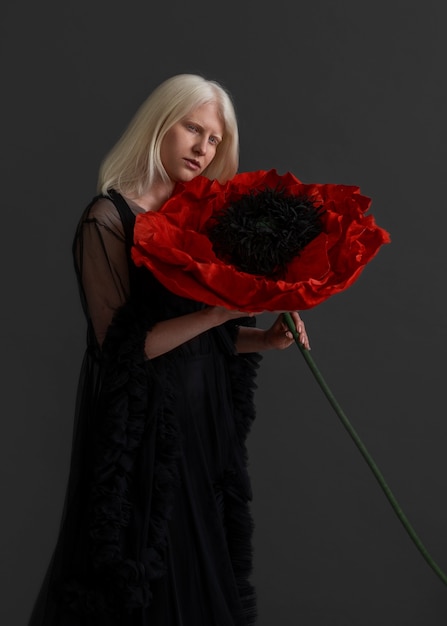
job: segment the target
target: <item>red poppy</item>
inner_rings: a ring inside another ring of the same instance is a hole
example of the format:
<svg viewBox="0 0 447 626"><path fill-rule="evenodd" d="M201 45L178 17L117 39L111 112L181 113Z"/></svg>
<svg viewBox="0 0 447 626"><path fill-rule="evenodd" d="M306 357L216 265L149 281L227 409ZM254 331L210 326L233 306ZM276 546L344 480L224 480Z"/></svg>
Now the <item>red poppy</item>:
<svg viewBox="0 0 447 626"><path fill-rule="evenodd" d="M390 242L389 233L377 226L372 215L365 215L371 204L371 199L361 194L359 187L333 184L304 184L291 173L280 175L274 170L239 173L224 185L200 176L185 184L177 185L175 193L158 212L139 214L136 219L132 257L137 266L146 266L162 284L175 294L211 305L219 305L248 312L304 310L316 306L331 296L345 290L357 280L367 263L375 256L382 244ZM210 220L245 194L251 194L274 188L282 188L287 195L304 197L322 208L322 230L287 266L284 276L280 280L245 272L217 257L208 235Z"/></svg>

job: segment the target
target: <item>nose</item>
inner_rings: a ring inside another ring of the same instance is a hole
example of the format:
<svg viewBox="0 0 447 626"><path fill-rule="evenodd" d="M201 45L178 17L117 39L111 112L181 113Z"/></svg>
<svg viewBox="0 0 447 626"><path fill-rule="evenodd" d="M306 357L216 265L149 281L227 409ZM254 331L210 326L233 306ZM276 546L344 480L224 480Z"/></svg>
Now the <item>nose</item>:
<svg viewBox="0 0 447 626"><path fill-rule="evenodd" d="M203 137L204 138L198 138L195 144L194 149L194 150L198 155L203 156L206 154L207 150L208 142L207 138Z"/></svg>

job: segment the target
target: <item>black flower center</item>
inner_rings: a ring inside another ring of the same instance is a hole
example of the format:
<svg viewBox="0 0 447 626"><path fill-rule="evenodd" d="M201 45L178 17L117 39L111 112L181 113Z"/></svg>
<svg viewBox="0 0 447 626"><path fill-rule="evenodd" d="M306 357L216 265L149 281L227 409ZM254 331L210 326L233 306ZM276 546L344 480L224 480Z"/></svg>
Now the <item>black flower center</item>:
<svg viewBox="0 0 447 626"><path fill-rule="evenodd" d="M283 189L266 188L265 190L246 194L217 213L209 220L207 233L216 255L222 260L233 265L241 271L273 278L279 278L284 275L289 262L298 255L307 244L322 232L322 208L308 197L288 195Z"/></svg>

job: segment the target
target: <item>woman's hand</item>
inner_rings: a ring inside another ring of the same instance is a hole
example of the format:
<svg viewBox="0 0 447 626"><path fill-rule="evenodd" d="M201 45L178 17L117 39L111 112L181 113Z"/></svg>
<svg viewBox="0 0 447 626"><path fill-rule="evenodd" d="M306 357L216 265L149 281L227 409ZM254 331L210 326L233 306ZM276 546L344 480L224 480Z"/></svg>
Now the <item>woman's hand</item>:
<svg viewBox="0 0 447 626"><path fill-rule="evenodd" d="M288 348L295 341L293 335L284 319L283 315L281 312L275 321L269 329L265 330L257 328L240 327L236 346L238 353L258 352L263 350L276 349L282 350ZM290 314L294 323L299 336L299 340L305 349L310 350L310 346L304 323L297 312L291 312Z"/></svg>
<svg viewBox="0 0 447 626"><path fill-rule="evenodd" d="M281 312L270 328L265 331L264 338L267 348L280 349L284 349L289 347L295 341L293 335L285 321ZM305 349L310 350L310 345L304 323L297 312L290 312L290 314L294 323L299 336L299 340Z"/></svg>

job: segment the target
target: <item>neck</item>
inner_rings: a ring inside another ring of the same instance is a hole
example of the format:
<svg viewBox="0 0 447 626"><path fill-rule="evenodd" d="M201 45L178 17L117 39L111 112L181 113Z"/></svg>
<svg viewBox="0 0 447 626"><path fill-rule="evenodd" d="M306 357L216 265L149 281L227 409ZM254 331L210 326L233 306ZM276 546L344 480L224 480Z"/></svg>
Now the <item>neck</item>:
<svg viewBox="0 0 447 626"><path fill-rule="evenodd" d="M174 182L166 183L162 181L155 183L144 193L142 195L129 198L137 205L145 211L158 211L171 196L174 186Z"/></svg>

